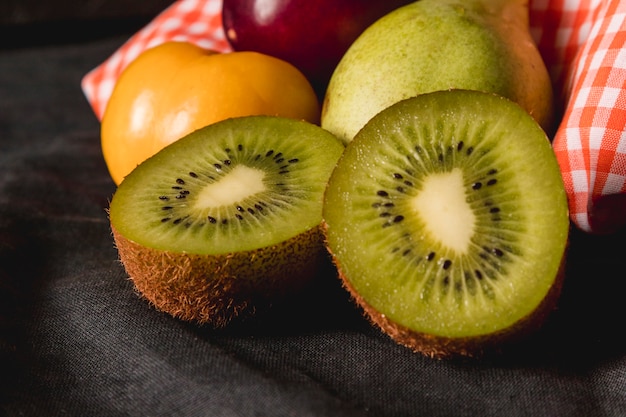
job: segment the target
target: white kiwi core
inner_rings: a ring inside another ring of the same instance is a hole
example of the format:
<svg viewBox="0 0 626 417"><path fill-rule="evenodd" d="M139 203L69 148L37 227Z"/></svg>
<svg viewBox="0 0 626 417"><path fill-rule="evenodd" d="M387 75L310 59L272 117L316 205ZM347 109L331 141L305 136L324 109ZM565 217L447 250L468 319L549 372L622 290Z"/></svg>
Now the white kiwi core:
<svg viewBox="0 0 626 417"><path fill-rule="evenodd" d="M252 195L265 191L266 187L264 183L265 171L258 169L249 167L245 165L237 165L225 176L218 181L207 185L201 190L199 195L194 204L194 208L198 209L213 208L232 205Z"/></svg>
<svg viewBox="0 0 626 417"><path fill-rule="evenodd" d="M468 249L474 230L476 219L475 215L466 199L466 190L462 170L457 167L449 172L432 174L426 178L420 191L411 201L411 206L423 221L427 231L444 245L460 253L466 253Z"/></svg>

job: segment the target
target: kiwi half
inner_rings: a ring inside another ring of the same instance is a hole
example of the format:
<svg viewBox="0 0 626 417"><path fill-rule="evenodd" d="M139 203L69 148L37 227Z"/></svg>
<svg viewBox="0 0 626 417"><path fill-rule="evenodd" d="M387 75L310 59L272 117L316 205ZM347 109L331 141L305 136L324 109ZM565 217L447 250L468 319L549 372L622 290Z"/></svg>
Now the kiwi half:
<svg viewBox="0 0 626 417"><path fill-rule="evenodd" d="M548 139L538 124L518 105L500 96L472 91L451 90L425 94L399 102L378 114L361 130L347 147L331 177L326 191L323 217L326 243L346 287L371 320L398 342L431 357L475 356L497 348L541 324L558 299L569 230L567 201L559 169Z"/></svg>
<svg viewBox="0 0 626 417"><path fill-rule="evenodd" d="M304 287L314 275L325 252L320 228L323 194L329 176L344 148L336 137L317 126L303 121L269 116L250 116L222 121L198 130L175 142L141 164L122 181L110 203L109 216L115 242L122 262L138 291L157 308L183 320L223 327L236 317L254 313L256 309Z"/></svg>

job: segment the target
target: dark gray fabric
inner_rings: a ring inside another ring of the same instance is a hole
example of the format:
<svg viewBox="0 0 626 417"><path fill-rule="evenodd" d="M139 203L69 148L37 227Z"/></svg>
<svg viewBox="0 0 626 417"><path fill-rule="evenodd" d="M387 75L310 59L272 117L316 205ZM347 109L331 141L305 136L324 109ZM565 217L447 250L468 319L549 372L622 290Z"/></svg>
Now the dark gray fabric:
<svg viewBox="0 0 626 417"><path fill-rule="evenodd" d="M131 17L152 17L170 5L173 0L152 0L148 2L131 2L124 0L86 0L79 2L68 0L3 0L0 4L0 25L9 25L13 26L46 22L63 22L85 20L95 22L102 19L117 19Z"/></svg>
<svg viewBox="0 0 626 417"><path fill-rule="evenodd" d="M372 328L352 304L332 273L321 274L317 287L251 321L222 331L198 328L155 311L135 293L117 258L104 209L115 188L108 176L99 148L99 126L80 90L80 78L121 44L125 36L87 42L0 51L0 360L1 416L211 416L431 416L544 416L593 417L626 415L626 344L623 340L625 277L624 264L625 232L611 237L594 237L573 233L568 274L560 306L543 332L499 357L471 361L437 361L411 353Z"/></svg>

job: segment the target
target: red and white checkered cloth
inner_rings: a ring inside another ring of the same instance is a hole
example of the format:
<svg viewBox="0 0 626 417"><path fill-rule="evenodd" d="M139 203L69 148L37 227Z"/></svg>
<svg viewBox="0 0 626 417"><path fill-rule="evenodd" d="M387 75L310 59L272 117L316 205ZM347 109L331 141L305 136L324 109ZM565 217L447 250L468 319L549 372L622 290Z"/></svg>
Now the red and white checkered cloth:
<svg viewBox="0 0 626 417"><path fill-rule="evenodd" d="M534 5L542 4L541 8L536 7L531 18L538 18L535 22L542 22L541 28L534 28L540 49L551 71L557 92L564 106L564 114L553 141L553 147L559 163L569 200L571 220L581 229L588 232L595 232L606 227L591 220L599 216L599 200L620 194L626 198L626 0L535 0ZM612 209L619 220L626 220L623 200Z"/></svg>
<svg viewBox="0 0 626 417"><path fill-rule="evenodd" d="M569 200L572 222L582 230L589 232L596 231L589 219L596 201L604 196L626 193L626 0L529 0L531 34L536 41L552 77L559 110L562 109L563 118L553 140L553 147L561 168ZM222 0L178 0L128 40L107 60L87 74L82 81L82 88L97 117L101 119L114 85L121 71L144 50L169 40L189 41L205 48L223 52L231 51L223 31L221 16Z"/></svg>

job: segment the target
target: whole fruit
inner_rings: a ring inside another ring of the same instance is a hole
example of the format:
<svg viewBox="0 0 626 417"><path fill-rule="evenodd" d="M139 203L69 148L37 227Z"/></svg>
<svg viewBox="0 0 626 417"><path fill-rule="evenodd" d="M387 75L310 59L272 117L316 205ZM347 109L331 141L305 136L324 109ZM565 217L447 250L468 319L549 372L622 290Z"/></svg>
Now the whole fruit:
<svg viewBox="0 0 626 417"><path fill-rule="evenodd" d="M382 16L402 5L408 4L412 0L321 0L315 1L297 0L223 0L222 18L226 37L234 50L249 50L265 53L285 60L293 64L306 75L320 95L323 94L331 74L344 53L362 31Z"/></svg>
<svg viewBox="0 0 626 417"><path fill-rule="evenodd" d="M552 127L553 100L551 82L547 69L530 35L528 25L528 6L525 0L421 0L391 12L366 29L345 54L331 78L324 101L321 125L347 142L377 113L398 101L423 93L456 88L496 93L517 102L533 116L545 130L550 131Z"/></svg>
<svg viewBox="0 0 626 417"><path fill-rule="evenodd" d="M216 53L185 42L167 42L146 51L128 66L118 79L104 114L101 127L102 151L112 178L117 184L140 163L167 145L202 127L227 118L251 115L273 115L305 120L315 124L319 122L319 101L308 80L293 65L274 57L254 52Z"/></svg>

